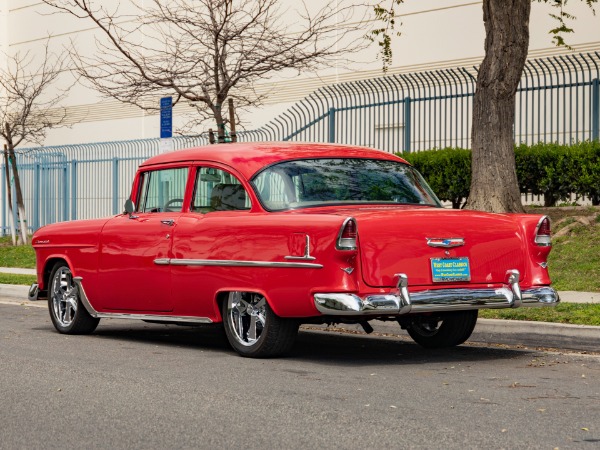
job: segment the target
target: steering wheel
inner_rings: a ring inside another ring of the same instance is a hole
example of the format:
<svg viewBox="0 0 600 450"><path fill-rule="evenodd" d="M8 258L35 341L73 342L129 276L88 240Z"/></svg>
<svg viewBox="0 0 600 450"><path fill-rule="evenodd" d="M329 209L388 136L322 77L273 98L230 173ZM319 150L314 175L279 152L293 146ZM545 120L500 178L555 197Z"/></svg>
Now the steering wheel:
<svg viewBox="0 0 600 450"><path fill-rule="evenodd" d="M181 207L178 209L171 209L169 208L171 204L177 203L181 203L179 204L183 205L183 199L175 198L176 199L172 199L166 202L163 208L163 211L168 212L176 212L180 210L182 208Z"/></svg>

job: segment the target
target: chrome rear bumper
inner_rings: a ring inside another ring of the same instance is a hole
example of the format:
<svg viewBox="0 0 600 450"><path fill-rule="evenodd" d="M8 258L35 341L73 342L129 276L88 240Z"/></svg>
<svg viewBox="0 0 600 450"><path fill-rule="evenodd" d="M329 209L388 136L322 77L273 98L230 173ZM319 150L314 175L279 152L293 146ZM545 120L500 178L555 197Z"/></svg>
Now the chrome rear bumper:
<svg viewBox="0 0 600 450"><path fill-rule="evenodd" d="M399 315L432 312L481 309L491 309L541 306L554 306L560 301L557 291L549 286L542 286L521 290L519 283L519 273L515 270L507 271L507 284L495 289L442 289L428 290L409 293L407 277L403 274L398 274L398 287L396 293L371 295L363 298L355 294L341 293L318 293L314 295L315 306L322 314L342 316L355 315Z"/></svg>

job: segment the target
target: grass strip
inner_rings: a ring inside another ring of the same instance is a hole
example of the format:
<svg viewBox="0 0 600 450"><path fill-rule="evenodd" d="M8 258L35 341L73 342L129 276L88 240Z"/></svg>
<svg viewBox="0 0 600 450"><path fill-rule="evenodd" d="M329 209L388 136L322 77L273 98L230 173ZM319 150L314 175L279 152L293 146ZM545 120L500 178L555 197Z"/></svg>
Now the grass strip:
<svg viewBox="0 0 600 450"><path fill-rule="evenodd" d="M543 307L491 310L480 310L479 314L479 318L496 319L522 320L570 324L600 326L600 304L560 303L554 307Z"/></svg>
<svg viewBox="0 0 600 450"><path fill-rule="evenodd" d="M35 252L31 245L19 246L12 246L10 239L10 237L2 237L0 240L0 267L34 268L35 268Z"/></svg>
<svg viewBox="0 0 600 450"><path fill-rule="evenodd" d="M37 281L36 276L28 275L14 274L0 273L0 284L26 285L31 285Z"/></svg>
<svg viewBox="0 0 600 450"><path fill-rule="evenodd" d="M570 235L553 239L553 248L549 257L549 273L554 287L558 290L566 290L596 292L600 292L600 225L593 226L578 226L571 231Z"/></svg>

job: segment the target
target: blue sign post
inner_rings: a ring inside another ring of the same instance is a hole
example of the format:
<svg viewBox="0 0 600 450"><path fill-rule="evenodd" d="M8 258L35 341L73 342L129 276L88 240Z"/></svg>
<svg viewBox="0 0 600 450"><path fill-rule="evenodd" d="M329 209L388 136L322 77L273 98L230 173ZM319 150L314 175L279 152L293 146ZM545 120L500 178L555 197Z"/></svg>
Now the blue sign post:
<svg viewBox="0 0 600 450"><path fill-rule="evenodd" d="M160 138L172 138L172 97L164 97L160 99Z"/></svg>

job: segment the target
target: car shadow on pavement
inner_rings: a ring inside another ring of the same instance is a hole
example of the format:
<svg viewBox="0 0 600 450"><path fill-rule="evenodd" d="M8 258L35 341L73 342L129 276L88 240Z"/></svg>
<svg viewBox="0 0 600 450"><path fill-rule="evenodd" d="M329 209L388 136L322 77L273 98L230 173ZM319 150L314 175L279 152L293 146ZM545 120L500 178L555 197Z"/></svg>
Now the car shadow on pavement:
<svg viewBox="0 0 600 450"><path fill-rule="evenodd" d="M511 348L504 346L473 344L466 343L456 347L440 349L426 349L413 342L410 338L357 335L327 332L301 331L290 358L330 364L351 366L367 364L389 365L418 364L437 362L460 362L509 359L521 356L524 351L537 352L536 350Z"/></svg>
<svg viewBox="0 0 600 450"><path fill-rule="evenodd" d="M331 365L354 366L367 364L388 365L419 364L435 362L457 362L509 359L519 356L525 351L536 352L534 349L526 350L502 346L474 344L467 343L457 347L432 350L421 347L408 338L401 337L373 336L359 335L307 330L301 330L292 351L282 358ZM194 327L156 324L116 320L102 323L94 333L95 337L146 344L223 352L236 355L227 342L222 325L205 325Z"/></svg>

